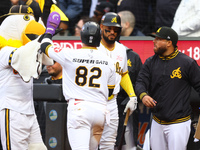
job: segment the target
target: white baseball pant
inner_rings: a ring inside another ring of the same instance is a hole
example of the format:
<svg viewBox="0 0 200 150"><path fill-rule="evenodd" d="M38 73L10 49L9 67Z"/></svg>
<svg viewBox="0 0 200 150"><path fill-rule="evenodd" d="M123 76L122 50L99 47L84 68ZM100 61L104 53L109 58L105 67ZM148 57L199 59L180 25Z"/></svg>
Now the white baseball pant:
<svg viewBox="0 0 200 150"><path fill-rule="evenodd" d="M118 109L116 99L116 95L112 98L114 99L109 100L107 105L107 109L110 113L110 123L105 123L105 124L102 136L100 141L99 148L101 150L114 150L114 148L116 140L118 125L119 120L118 113Z"/></svg>
<svg viewBox="0 0 200 150"><path fill-rule="evenodd" d="M107 115L106 105L103 105L99 103L77 100L69 100L68 107L67 121L67 125L68 137L70 145L73 150L93 150L97 149L103 130L104 125L106 120L106 113Z"/></svg>
<svg viewBox="0 0 200 150"><path fill-rule="evenodd" d="M186 150L187 148L187 144L189 139L191 128L191 120L185 121L186 122L172 124L166 125L158 124L153 118L150 132L150 141L151 149L154 150Z"/></svg>
<svg viewBox="0 0 200 150"><path fill-rule="evenodd" d="M2 146L4 150L8 149L21 150L27 150L30 144L38 144L40 145L42 150L44 150L46 147L43 142L40 130L37 119L35 114L31 115L26 115L12 110L6 109L4 109L0 111L1 135Z"/></svg>

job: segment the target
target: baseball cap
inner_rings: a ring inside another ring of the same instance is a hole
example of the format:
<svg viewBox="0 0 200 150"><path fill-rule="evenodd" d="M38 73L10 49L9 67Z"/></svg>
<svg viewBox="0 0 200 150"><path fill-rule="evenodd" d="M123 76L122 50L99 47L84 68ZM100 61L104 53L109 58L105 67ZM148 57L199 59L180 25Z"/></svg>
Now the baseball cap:
<svg viewBox="0 0 200 150"><path fill-rule="evenodd" d="M178 41L178 35L173 29L169 27L164 26L162 27L161 27L157 30L155 34L150 34L150 36L155 37L157 37L168 40L171 40L174 47L177 47L177 45L176 45Z"/></svg>
<svg viewBox="0 0 200 150"><path fill-rule="evenodd" d="M33 12L32 8L26 5L13 5L10 9L8 14L7 14L0 16L0 25L2 23L4 19L10 15L15 15L24 14L22 15L26 14L34 16L34 12Z"/></svg>
<svg viewBox="0 0 200 150"><path fill-rule="evenodd" d="M101 1L103 2L98 2L96 6L96 10L99 11L104 14L108 12L113 12L114 6L112 3L105 1Z"/></svg>

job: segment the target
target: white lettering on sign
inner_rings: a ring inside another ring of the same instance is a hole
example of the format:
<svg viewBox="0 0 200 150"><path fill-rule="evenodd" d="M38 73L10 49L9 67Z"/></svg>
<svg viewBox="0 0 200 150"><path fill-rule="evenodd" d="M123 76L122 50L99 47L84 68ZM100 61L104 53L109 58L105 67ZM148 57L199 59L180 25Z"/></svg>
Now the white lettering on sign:
<svg viewBox="0 0 200 150"><path fill-rule="evenodd" d="M72 43L68 42L53 42L54 44L55 49L71 48L72 49L78 49L82 47L82 43L80 42L76 42Z"/></svg>
<svg viewBox="0 0 200 150"><path fill-rule="evenodd" d="M200 48L198 47L193 47L195 48L191 47L190 48L185 51L186 50L178 50L183 53L184 53L190 57L196 60L199 60L200 58Z"/></svg>

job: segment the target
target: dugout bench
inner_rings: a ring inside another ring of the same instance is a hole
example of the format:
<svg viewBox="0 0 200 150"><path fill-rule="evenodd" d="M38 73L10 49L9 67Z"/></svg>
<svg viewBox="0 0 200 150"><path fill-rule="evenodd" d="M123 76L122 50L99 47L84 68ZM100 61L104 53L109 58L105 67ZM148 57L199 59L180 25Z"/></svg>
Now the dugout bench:
<svg viewBox="0 0 200 150"><path fill-rule="evenodd" d="M62 85L60 84L46 84L34 83L33 90L33 95L34 101L39 102L41 102L42 106L41 105L40 109L43 105L45 110L45 115L42 116L44 117L38 116L39 117L45 119L46 119L45 127L42 129L46 131L45 132L44 136L45 136L44 140L48 150L71 150L68 140L66 127L68 126L66 125L67 119L67 103L64 98L62 91ZM43 110L41 109L42 110L37 110L39 111Z"/></svg>

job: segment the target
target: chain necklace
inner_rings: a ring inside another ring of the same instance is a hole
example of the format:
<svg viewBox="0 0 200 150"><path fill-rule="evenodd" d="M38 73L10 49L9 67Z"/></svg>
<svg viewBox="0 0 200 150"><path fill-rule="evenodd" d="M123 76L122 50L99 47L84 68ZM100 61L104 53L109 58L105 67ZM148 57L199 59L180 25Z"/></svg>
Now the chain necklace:
<svg viewBox="0 0 200 150"><path fill-rule="evenodd" d="M102 41L101 40L102 45L103 45L105 50L108 57L112 58L112 51L114 50L115 46L114 44L114 46L110 51L107 46L104 45Z"/></svg>

